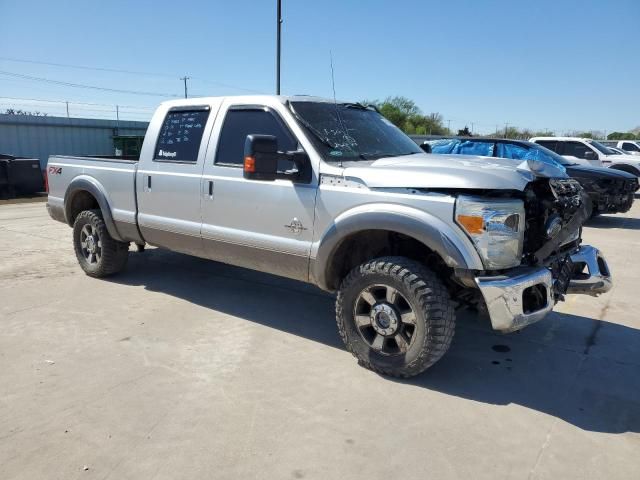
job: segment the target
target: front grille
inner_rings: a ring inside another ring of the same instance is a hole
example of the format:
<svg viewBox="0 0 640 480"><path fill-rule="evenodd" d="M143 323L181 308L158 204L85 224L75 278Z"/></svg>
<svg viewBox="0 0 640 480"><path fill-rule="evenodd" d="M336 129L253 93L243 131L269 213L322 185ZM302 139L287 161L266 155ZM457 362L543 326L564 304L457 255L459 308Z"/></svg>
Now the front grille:
<svg viewBox="0 0 640 480"><path fill-rule="evenodd" d="M550 179L549 184L553 192L559 197L572 197L576 195L579 195L582 190L582 188L579 182L571 178L566 179Z"/></svg>
<svg viewBox="0 0 640 480"><path fill-rule="evenodd" d="M579 230L587 215L586 202L588 198L579 182L573 179L541 179L532 183L525 192L526 225L524 249L524 262L530 264L545 264L558 255L564 255L577 246L580 242ZM558 234L550 235L548 227L550 222L561 220L562 228Z"/></svg>

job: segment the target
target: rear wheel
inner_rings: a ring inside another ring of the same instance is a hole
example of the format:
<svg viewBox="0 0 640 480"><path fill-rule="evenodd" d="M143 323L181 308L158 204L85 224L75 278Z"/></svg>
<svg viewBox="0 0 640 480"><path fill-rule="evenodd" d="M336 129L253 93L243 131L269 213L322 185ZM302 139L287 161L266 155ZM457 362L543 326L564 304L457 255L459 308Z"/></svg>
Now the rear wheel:
<svg viewBox="0 0 640 480"><path fill-rule="evenodd" d="M347 348L363 366L387 375L402 377L409 377L421 373L441 358L450 346L455 328L454 310L446 288L434 273L421 264L403 257L384 257L363 264L355 268L342 282L336 302L336 313L338 328Z"/></svg>
<svg viewBox="0 0 640 480"><path fill-rule="evenodd" d="M119 272L125 268L128 258L129 243L115 241L109 234L101 214L100 210L88 210L80 213L75 220L73 230L73 239L76 256L81 267L87 275L98 278L108 276Z"/></svg>

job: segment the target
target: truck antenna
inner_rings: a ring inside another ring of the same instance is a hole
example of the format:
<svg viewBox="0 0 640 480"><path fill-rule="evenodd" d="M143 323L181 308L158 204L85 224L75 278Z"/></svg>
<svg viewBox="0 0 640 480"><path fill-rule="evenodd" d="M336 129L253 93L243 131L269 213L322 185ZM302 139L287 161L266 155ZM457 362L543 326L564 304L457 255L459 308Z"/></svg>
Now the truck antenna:
<svg viewBox="0 0 640 480"><path fill-rule="evenodd" d="M333 62L332 52L330 49L330 60L331 76L333 96L334 104L338 121L345 135L345 139L347 141L348 133L343 123L338 107L336 98L335 85L334 71ZM343 167L342 159L340 156L340 162L338 166Z"/></svg>

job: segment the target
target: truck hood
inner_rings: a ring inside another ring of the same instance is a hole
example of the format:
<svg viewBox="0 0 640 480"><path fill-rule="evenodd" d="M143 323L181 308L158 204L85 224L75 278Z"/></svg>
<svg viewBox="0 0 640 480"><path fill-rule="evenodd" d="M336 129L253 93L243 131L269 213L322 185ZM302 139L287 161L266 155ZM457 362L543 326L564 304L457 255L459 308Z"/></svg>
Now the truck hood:
<svg viewBox="0 0 640 480"><path fill-rule="evenodd" d="M415 154L416 155L384 158L368 164L361 162L353 163L344 170L344 177L361 181L371 188L440 188L463 189L503 189L523 191L528 183L538 177L567 178L566 172L560 164L552 165L535 161L522 161L490 157L461 155Z"/></svg>
<svg viewBox="0 0 640 480"><path fill-rule="evenodd" d="M566 170L570 177L578 179L607 180L635 180L636 176L621 170L604 167L596 167L576 164L566 166Z"/></svg>

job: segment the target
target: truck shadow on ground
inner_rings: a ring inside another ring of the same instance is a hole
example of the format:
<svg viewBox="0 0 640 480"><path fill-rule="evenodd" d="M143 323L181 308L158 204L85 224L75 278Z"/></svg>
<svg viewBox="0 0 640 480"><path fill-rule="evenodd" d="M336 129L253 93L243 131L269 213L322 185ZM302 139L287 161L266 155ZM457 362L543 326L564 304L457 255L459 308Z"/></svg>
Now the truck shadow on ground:
<svg viewBox="0 0 640 480"><path fill-rule="evenodd" d="M619 228L631 230L640 230L640 219L620 216L606 215L602 215L591 219L587 222L586 226L596 228Z"/></svg>
<svg viewBox="0 0 640 480"><path fill-rule="evenodd" d="M640 377L637 373L640 366L640 331L611 322L556 312L543 321L512 335L502 335L492 331L486 318L464 312L459 315L454 343L443 359L422 375L406 380L385 379L493 405L505 406L516 404L550 415L585 430L607 433L640 432ZM229 266L159 249L149 249L143 254L131 254L128 270L110 280L117 283L141 286L151 291L163 293L217 311L343 350L334 321L334 297L309 285L258 272ZM344 362L355 361L345 351Z"/></svg>

